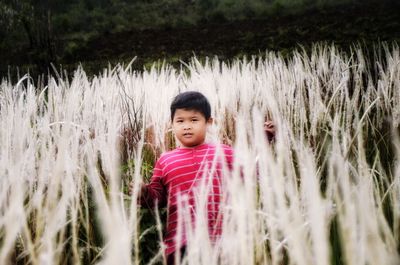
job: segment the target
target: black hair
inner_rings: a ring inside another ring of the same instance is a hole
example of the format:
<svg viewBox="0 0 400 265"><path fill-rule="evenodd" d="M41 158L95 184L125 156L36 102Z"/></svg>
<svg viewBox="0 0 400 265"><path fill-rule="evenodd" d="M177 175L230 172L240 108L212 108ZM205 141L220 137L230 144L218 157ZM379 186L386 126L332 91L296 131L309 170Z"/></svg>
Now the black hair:
<svg viewBox="0 0 400 265"><path fill-rule="evenodd" d="M194 110L198 111L203 114L206 120L208 120L211 116L211 109L210 104L208 100L202 93L195 91L186 91L188 92L183 92L177 95L172 102L170 107L171 115L171 121L173 120L176 110L179 109Z"/></svg>

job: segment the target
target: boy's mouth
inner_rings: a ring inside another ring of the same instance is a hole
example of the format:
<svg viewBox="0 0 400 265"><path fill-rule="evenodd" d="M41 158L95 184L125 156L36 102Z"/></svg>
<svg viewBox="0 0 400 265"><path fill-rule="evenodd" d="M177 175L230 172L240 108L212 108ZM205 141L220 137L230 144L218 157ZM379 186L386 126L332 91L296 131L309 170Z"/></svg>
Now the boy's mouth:
<svg viewBox="0 0 400 265"><path fill-rule="evenodd" d="M183 136L186 137L190 137L194 134L190 133L184 133Z"/></svg>

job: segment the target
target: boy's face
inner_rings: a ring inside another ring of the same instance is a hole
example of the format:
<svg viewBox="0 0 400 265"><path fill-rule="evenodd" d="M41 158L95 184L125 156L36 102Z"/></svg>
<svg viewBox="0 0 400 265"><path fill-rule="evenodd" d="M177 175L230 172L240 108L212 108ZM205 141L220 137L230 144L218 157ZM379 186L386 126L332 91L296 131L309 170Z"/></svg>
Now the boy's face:
<svg viewBox="0 0 400 265"><path fill-rule="evenodd" d="M195 110L180 109L176 109L172 122L173 132L174 130L175 135L182 145L184 147L193 147L204 143L207 129L207 125L212 124L212 119L206 120L204 115L200 112Z"/></svg>

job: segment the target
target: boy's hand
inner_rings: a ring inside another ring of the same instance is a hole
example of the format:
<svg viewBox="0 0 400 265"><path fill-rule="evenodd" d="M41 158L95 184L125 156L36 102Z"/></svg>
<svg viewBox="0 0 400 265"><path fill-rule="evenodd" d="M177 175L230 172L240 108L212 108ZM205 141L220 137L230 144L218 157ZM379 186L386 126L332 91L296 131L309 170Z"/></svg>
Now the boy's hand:
<svg viewBox="0 0 400 265"><path fill-rule="evenodd" d="M134 188L134 183L132 180L129 184L129 188L128 192L130 196L133 194ZM141 188L142 187L138 188L141 189Z"/></svg>
<svg viewBox="0 0 400 265"><path fill-rule="evenodd" d="M137 194L135 198L131 197L131 199L136 199L136 202L138 206L141 206L143 202L144 203L147 205L147 203L146 198L142 198L142 195L145 194L146 186L144 183L140 183L138 194ZM130 197L131 195L132 197L134 190L134 188L135 184L133 180L129 183L128 193Z"/></svg>
<svg viewBox="0 0 400 265"><path fill-rule="evenodd" d="M264 123L264 129L267 139L269 142L273 142L275 138L276 131L275 124L271 121L269 120Z"/></svg>

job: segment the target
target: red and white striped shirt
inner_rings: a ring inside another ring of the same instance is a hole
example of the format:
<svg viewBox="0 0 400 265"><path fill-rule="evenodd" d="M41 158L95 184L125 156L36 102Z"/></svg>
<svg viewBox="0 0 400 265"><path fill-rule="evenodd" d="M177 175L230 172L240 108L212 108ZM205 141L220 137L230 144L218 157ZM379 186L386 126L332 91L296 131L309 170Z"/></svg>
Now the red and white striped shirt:
<svg viewBox="0 0 400 265"><path fill-rule="evenodd" d="M194 225L196 213L196 208L200 204L195 200L202 194L206 196L206 205L200 205L207 208L208 229L211 241L215 241L221 233L222 223L221 215L219 208L222 194L223 174L224 170L232 170L233 160L233 149L229 146L221 144L218 145L205 143L192 148L179 147L174 150L162 154L154 167L151 182L142 189L142 193L140 201L141 205L152 207L157 203L160 205L167 205L167 219L166 234L164 240L166 247L165 255L169 255L186 243L186 234L184 226L178 227L178 213L180 209L187 209L190 213L190 218L192 225ZM181 229L181 238L177 239L177 229Z"/></svg>

